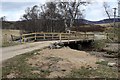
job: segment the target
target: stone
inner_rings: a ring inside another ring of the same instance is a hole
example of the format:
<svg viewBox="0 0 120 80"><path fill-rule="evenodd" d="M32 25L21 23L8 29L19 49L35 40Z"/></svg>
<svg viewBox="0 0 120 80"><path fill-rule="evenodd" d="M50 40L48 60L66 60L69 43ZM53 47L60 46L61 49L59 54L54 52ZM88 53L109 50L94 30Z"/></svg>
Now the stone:
<svg viewBox="0 0 120 80"><path fill-rule="evenodd" d="M63 42L59 42L58 45L62 47L64 46L64 43Z"/></svg>
<svg viewBox="0 0 120 80"><path fill-rule="evenodd" d="M36 53L35 51L34 55L38 54Z"/></svg>
<svg viewBox="0 0 120 80"><path fill-rule="evenodd" d="M101 62L106 61L104 59L100 59L99 62Z"/></svg>
<svg viewBox="0 0 120 80"><path fill-rule="evenodd" d="M50 44L49 47L50 49L54 49L55 47L55 45L54 44Z"/></svg>
<svg viewBox="0 0 120 80"><path fill-rule="evenodd" d="M57 44L56 48L59 49L62 47L58 45Z"/></svg>
<svg viewBox="0 0 120 80"><path fill-rule="evenodd" d="M116 63L108 62L108 66L112 67L116 65Z"/></svg>

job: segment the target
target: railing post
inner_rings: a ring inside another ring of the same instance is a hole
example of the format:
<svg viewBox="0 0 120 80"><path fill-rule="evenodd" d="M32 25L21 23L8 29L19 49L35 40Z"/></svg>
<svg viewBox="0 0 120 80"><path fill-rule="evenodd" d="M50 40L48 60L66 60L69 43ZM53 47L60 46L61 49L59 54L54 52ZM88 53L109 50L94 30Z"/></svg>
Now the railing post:
<svg viewBox="0 0 120 80"><path fill-rule="evenodd" d="M69 36L67 36L68 40L68 45L69 43L70 34L66 34Z"/></svg>
<svg viewBox="0 0 120 80"><path fill-rule="evenodd" d="M44 35L43 39L45 40L45 34L42 35Z"/></svg>
<svg viewBox="0 0 120 80"><path fill-rule="evenodd" d="M59 37L60 43L61 41L61 34L60 32Z"/></svg>
<svg viewBox="0 0 120 80"><path fill-rule="evenodd" d="M22 44L24 42L24 38L22 34Z"/></svg>
<svg viewBox="0 0 120 80"><path fill-rule="evenodd" d="M84 39L86 39L86 32L84 32Z"/></svg>
<svg viewBox="0 0 120 80"><path fill-rule="evenodd" d="M35 32L35 42L36 40L36 36L37 34Z"/></svg>
<svg viewBox="0 0 120 80"><path fill-rule="evenodd" d="M69 40L73 39L72 38L71 36L73 35L69 34Z"/></svg>
<svg viewBox="0 0 120 80"><path fill-rule="evenodd" d="M52 41L53 39L53 33L52 35Z"/></svg>
<svg viewBox="0 0 120 80"><path fill-rule="evenodd" d="M95 40L95 34L93 32L93 40Z"/></svg>
<svg viewBox="0 0 120 80"><path fill-rule="evenodd" d="M86 39L88 39L88 35L85 31L86 37Z"/></svg>

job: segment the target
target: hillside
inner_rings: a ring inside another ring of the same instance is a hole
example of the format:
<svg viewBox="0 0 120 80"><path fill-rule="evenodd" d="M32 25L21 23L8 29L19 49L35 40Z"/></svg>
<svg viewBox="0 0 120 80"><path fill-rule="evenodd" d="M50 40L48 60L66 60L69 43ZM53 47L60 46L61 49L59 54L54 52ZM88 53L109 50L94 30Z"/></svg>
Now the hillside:
<svg viewBox="0 0 120 80"><path fill-rule="evenodd" d="M54 30L56 27L57 30L55 31L60 30L58 28L61 27L62 30L59 31L63 31L64 29L64 24L63 20L59 20L58 22L56 21L53 22L55 23L50 23L49 21L48 20L46 24L45 21L39 20L38 21L39 24L34 24L33 23L29 21L30 22L28 27L26 26L26 22L28 25L28 20L27 22L23 21L13 21L15 22L11 21L3 21L2 24L2 29L20 29L21 28L22 30L22 27L27 29L28 30L30 28L32 28L32 29L32 31L35 27L33 28L32 27L34 27L31 25L36 25L37 28L37 25L39 25L38 29L39 29L43 29L42 30L43 31L47 29L47 27L45 27L45 25L49 23L50 25L49 24L49 28L51 24L51 26L54 25ZM113 24L114 20L114 18L110 19L105 19L98 21L91 21L84 19L76 19L74 25L72 26L80 26L85 24L96 25L105 26L103 25L108 26L106 25L110 26L108 25ZM120 18L116 18L115 20L117 24L118 23L120 22ZM61 24L59 26L59 27L58 27L57 23ZM42 28L39 27L41 26L44 25L44 27L45 28L40 27ZM69 20L68 21L69 23Z"/></svg>
<svg viewBox="0 0 120 80"><path fill-rule="evenodd" d="M110 18L112 19L105 19L98 21L91 21L84 19L79 19L79 22L82 22L88 24L102 24L113 23L114 22L114 18ZM116 22L120 22L120 18L116 18L115 21Z"/></svg>

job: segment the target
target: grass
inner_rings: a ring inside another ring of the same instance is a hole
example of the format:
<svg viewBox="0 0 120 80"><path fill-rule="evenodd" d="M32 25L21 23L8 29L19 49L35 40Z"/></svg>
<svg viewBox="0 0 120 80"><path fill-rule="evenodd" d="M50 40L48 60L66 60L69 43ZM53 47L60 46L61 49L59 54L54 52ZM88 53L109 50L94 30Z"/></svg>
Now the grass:
<svg viewBox="0 0 120 80"><path fill-rule="evenodd" d="M105 46L106 45L105 40L97 40L92 43L92 47L97 51L98 51L102 50Z"/></svg>
<svg viewBox="0 0 120 80"><path fill-rule="evenodd" d="M100 62L96 62L96 64L107 65L109 63L106 61L102 61Z"/></svg>
<svg viewBox="0 0 120 80"><path fill-rule="evenodd" d="M108 35L107 36L114 42L120 42L119 38L120 32L120 28L111 28L105 31ZM110 41L108 40L108 42L112 42ZM118 26L120 25L119 23Z"/></svg>
<svg viewBox="0 0 120 80"><path fill-rule="evenodd" d="M27 59L28 58L29 58L35 55L36 54L33 54L37 52L41 50L36 50L34 51L20 55L18 55L12 58L7 60L8 61L3 62L2 71L2 78L7 78L7 75L10 75L12 73L16 74L13 76L16 78L31 78L42 77L40 76L44 74L46 75L50 72L48 71L43 71L43 72L39 74L35 73L32 73L32 71L37 70L39 70L39 68L31 67L32 66L26 63Z"/></svg>
<svg viewBox="0 0 120 80"><path fill-rule="evenodd" d="M20 36L20 30L16 30L8 29L0 29L0 32L2 32L1 37L2 35L1 43L2 41L2 46L0 47L5 47L17 45L22 43L20 43L10 42L11 38L11 35L16 36Z"/></svg>
<svg viewBox="0 0 120 80"><path fill-rule="evenodd" d="M118 78L118 75L117 70L113 70L112 68L102 65L101 65L98 67L96 68L98 69L90 68L81 67L81 69L74 70L73 69L69 75L66 75L70 78Z"/></svg>
<svg viewBox="0 0 120 80"><path fill-rule="evenodd" d="M101 24L96 24L94 25L106 26L107 27L108 26L114 25L114 23L112 21L111 23L107 23ZM116 25L120 24L120 22L116 22ZM110 24L111 24L112 25L110 25Z"/></svg>
<svg viewBox="0 0 120 80"><path fill-rule="evenodd" d="M2 47L6 47L18 45L23 44L23 43L10 42L3 42L2 45Z"/></svg>

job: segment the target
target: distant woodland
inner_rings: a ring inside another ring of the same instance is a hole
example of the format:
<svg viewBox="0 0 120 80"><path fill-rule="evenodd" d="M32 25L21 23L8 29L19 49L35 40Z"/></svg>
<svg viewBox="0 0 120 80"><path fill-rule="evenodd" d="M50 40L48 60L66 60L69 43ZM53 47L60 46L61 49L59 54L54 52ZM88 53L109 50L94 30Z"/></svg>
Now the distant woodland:
<svg viewBox="0 0 120 80"><path fill-rule="evenodd" d="M82 6L86 6L90 4L90 2L48 2L44 4L39 6L37 5L35 5L32 7L31 8L29 7L25 9L25 15L24 13L20 20L21 21L5 21L5 19L3 18L1 18L2 22L2 29L15 29L24 30L30 32L66 32L67 30L80 31L86 32L87 31L104 31L104 27L96 25L90 24L86 24L84 21L84 9L82 9Z"/></svg>

